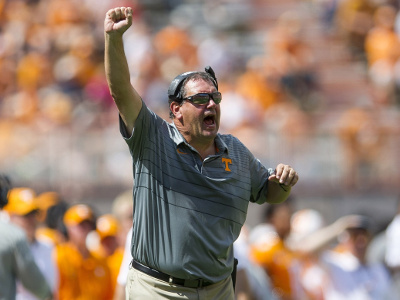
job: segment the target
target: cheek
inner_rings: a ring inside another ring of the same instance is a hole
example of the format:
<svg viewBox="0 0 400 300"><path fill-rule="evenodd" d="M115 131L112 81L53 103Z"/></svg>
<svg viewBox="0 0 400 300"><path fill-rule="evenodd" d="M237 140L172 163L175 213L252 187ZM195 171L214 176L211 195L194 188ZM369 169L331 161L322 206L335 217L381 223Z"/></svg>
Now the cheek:
<svg viewBox="0 0 400 300"><path fill-rule="evenodd" d="M187 127L188 126L193 126L200 118L200 113L198 113L195 111L186 111L183 115L183 119Z"/></svg>

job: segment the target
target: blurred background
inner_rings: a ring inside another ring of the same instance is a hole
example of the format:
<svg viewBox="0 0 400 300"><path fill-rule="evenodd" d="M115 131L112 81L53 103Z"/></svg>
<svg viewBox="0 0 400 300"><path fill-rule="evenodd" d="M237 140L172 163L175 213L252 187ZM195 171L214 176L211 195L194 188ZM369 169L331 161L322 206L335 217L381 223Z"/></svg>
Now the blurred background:
<svg viewBox="0 0 400 300"><path fill-rule="evenodd" d="M300 173L300 180L294 191L297 208L312 207L320 211L329 223L342 215L355 212L370 215L383 226L390 221L395 213L399 194L400 138L400 25L399 2L394 0L115 0L0 0L0 172L9 175L14 186L28 186L39 192L56 191L69 203L91 203L102 213L109 211L114 197L132 186L132 169L129 151L119 132L117 111L107 87L103 66L104 44L103 21L108 8L128 5L134 9L133 25L124 36L132 83L152 110L168 120L167 90L169 83L177 74L211 65L215 71L223 94L221 132L236 135L267 167L275 167L280 161L291 165ZM260 222L259 205L250 205L247 223L251 227Z"/></svg>

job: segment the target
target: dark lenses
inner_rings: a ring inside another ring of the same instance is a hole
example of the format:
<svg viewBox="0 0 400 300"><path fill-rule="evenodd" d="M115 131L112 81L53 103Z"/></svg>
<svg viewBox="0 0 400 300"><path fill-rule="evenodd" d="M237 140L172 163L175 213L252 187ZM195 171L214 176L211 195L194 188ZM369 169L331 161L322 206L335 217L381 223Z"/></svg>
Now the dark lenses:
<svg viewBox="0 0 400 300"><path fill-rule="evenodd" d="M210 95L205 93L200 93L202 94L197 94L187 98L192 101L195 104L204 104L208 103L210 99Z"/></svg>
<svg viewBox="0 0 400 300"><path fill-rule="evenodd" d="M212 94L213 100L216 104L219 104L221 102L222 98L222 94L220 92L216 92Z"/></svg>
<svg viewBox="0 0 400 300"><path fill-rule="evenodd" d="M220 92L216 92L211 94L205 93L200 93L186 98L189 100L193 103L196 104L203 105L208 103L211 97L216 104L218 104L221 102L222 98L222 96Z"/></svg>

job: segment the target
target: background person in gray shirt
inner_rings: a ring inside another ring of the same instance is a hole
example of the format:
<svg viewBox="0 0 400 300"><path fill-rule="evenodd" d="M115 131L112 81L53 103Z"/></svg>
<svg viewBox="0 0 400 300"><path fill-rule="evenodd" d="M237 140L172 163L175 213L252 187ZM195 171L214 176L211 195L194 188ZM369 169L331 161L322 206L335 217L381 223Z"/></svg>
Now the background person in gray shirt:
<svg viewBox="0 0 400 300"><path fill-rule="evenodd" d="M25 233L17 227L4 221L0 220L0 300L6 300L15 299L16 295L16 280L19 280L25 288L40 299L52 299L51 290L44 277L36 264L28 243ZM5 176L0 176L0 211L7 203L7 196L9 187L9 183Z"/></svg>
<svg viewBox="0 0 400 300"><path fill-rule="evenodd" d="M262 203L279 203L286 200L298 179L298 173L289 165L278 164L275 169L264 167L240 141L231 135L218 134L222 94L218 92L218 83L213 70L208 66L205 72L189 72L179 75L172 81L168 93L172 123L168 123L149 109L131 84L128 66L124 51L123 34L132 24L132 9L122 7L108 11L105 20L105 64L106 74L111 93L120 113L120 130L129 148L133 160L135 208L131 250L133 259L131 268L128 274L127 291L129 299L235 299L231 276L234 264L233 243L237 238L245 221L249 202Z"/></svg>

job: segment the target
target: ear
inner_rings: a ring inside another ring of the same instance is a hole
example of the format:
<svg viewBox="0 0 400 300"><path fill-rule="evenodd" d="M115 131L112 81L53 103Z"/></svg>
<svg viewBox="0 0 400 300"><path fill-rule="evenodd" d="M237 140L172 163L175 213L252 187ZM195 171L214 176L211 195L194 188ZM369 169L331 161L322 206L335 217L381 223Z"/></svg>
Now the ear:
<svg viewBox="0 0 400 300"><path fill-rule="evenodd" d="M176 119L180 120L182 118L182 114L181 110L182 106L178 103L174 101L170 103L170 110L173 114Z"/></svg>

